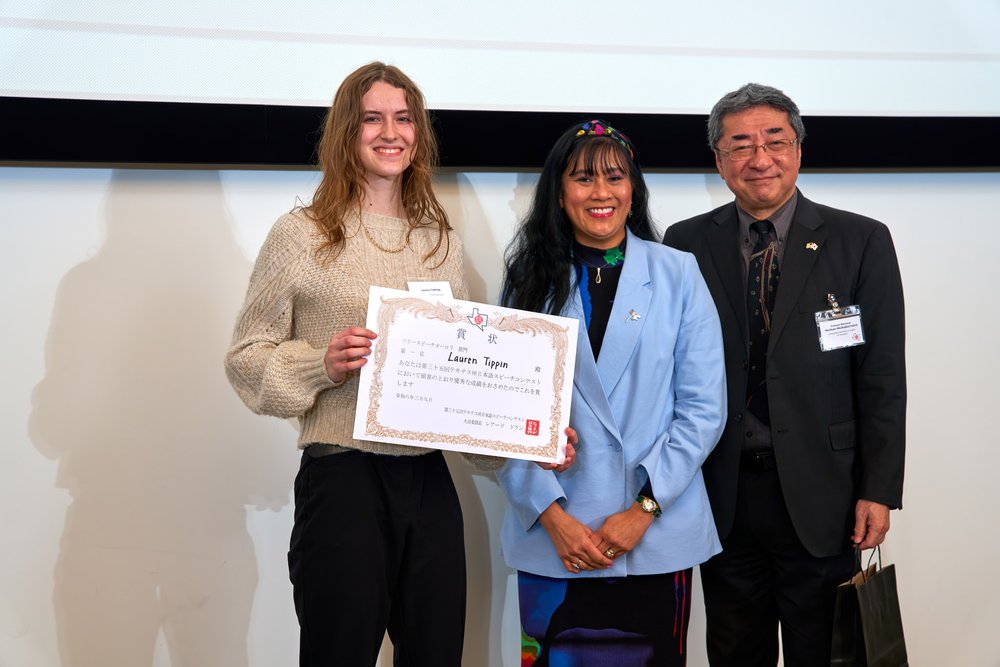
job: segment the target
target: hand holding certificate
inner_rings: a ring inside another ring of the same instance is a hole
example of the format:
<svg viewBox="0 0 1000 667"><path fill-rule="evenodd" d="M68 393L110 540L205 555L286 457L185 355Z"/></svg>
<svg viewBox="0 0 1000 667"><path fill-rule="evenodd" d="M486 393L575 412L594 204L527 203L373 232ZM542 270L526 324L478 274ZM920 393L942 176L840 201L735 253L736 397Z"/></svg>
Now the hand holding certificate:
<svg viewBox="0 0 1000 667"><path fill-rule="evenodd" d="M563 462L569 417L578 327L577 320L446 298L374 287L370 288L367 327L378 334L368 363L361 369L354 438L555 463Z"/></svg>

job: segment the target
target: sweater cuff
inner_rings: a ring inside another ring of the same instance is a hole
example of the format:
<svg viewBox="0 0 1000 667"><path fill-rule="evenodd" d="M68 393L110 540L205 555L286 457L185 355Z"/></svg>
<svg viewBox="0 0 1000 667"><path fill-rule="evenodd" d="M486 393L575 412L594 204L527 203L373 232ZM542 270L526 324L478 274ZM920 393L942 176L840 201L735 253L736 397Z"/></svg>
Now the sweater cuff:
<svg viewBox="0 0 1000 667"><path fill-rule="evenodd" d="M463 458L476 470L480 472L493 472L501 468L507 462L507 458L468 453L462 453Z"/></svg>
<svg viewBox="0 0 1000 667"><path fill-rule="evenodd" d="M325 362L326 348L317 349L311 347L302 353L296 361L296 372L304 386L311 392L317 393L323 390L341 386L346 381L347 376L339 382L332 381L326 373Z"/></svg>

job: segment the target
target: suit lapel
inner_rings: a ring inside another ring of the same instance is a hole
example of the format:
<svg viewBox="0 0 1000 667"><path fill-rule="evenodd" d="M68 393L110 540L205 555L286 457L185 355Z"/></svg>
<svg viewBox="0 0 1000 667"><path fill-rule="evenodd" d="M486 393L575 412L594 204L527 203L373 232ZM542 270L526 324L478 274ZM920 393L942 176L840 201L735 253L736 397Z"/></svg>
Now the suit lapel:
<svg viewBox="0 0 1000 667"><path fill-rule="evenodd" d="M773 322L768 345L769 353L774 350L781 333L798 301L807 279L824 247L826 232L823 221L818 212L811 202L800 194L782 259L781 272L773 314ZM814 243L817 249L810 249Z"/></svg>
<svg viewBox="0 0 1000 667"><path fill-rule="evenodd" d="M647 250L639 239L629 233L629 240L626 251L626 256L605 334L606 343L602 345L597 367L606 395L610 395L621 379L627 368L648 318L649 306L652 296L650 284Z"/></svg>
<svg viewBox="0 0 1000 667"><path fill-rule="evenodd" d="M713 264L731 308L734 312L741 331L746 331L747 327L746 304L744 279L739 247L739 226L736 208L735 204L724 208L713 220L714 224L708 226L707 241ZM746 347L746 336L743 335L744 344Z"/></svg>

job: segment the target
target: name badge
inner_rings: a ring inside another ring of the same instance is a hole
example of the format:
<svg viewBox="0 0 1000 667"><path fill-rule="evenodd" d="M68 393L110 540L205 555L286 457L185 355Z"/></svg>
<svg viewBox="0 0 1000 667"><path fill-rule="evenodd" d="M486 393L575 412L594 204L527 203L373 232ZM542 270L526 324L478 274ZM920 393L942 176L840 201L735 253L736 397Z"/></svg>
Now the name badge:
<svg viewBox="0 0 1000 667"><path fill-rule="evenodd" d="M418 293L422 296L427 297L431 297L436 296L451 299L453 297L449 281L407 281L408 291Z"/></svg>
<svg viewBox="0 0 1000 667"><path fill-rule="evenodd" d="M830 351L864 344L865 340L860 307L856 305L840 307L835 294L828 294L827 298L831 309L815 312L815 318L821 351Z"/></svg>

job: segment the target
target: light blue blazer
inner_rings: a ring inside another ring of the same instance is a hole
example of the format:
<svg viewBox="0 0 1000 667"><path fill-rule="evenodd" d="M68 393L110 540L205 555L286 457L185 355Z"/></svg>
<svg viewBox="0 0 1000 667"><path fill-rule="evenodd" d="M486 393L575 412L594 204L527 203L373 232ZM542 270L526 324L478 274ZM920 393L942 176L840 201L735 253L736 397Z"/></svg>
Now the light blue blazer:
<svg viewBox="0 0 1000 667"><path fill-rule="evenodd" d="M580 321L570 423L580 438L574 465L562 474L543 470L532 462L511 459L496 474L509 502L501 534L503 554L509 567L549 577L614 577L672 572L700 564L721 550L700 467L721 436L726 416L726 392L721 331L717 310L693 255L641 240L629 233L625 260L600 355L596 363L589 343L579 291L575 291L561 314ZM596 531L607 517L629 507L648 478L662 510L633 552L616 559L611 569L568 574L537 517L555 500L570 514Z"/></svg>

